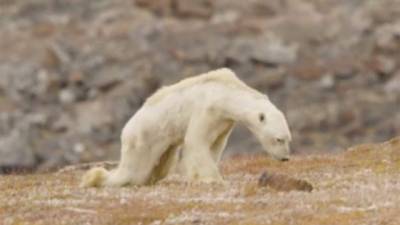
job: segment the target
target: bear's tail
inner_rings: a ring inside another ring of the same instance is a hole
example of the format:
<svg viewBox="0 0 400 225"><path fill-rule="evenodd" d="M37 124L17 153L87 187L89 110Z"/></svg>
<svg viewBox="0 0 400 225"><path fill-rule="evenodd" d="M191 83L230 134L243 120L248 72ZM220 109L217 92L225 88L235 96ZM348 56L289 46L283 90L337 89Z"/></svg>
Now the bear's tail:
<svg viewBox="0 0 400 225"><path fill-rule="evenodd" d="M108 172L105 168L99 167L95 167L97 168L93 168L86 172L83 177L80 186L83 187L99 187L104 185L105 181L109 174L109 170Z"/></svg>

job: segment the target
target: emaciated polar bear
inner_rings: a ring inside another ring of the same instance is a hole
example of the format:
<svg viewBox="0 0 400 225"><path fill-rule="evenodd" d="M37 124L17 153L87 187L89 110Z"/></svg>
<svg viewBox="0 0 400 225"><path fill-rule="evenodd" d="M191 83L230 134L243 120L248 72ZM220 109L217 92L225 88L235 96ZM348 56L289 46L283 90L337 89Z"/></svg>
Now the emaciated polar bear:
<svg viewBox="0 0 400 225"><path fill-rule="evenodd" d="M231 70L224 68L183 80L176 84L161 89L147 99L145 103L127 123L122 131L121 140L122 146L120 163L114 171L108 171L103 168L95 168L88 171L84 176L81 185L85 187L92 186L107 186L142 185L156 182L169 174L178 173L188 179L204 181L222 181L217 165L233 128L236 122L244 124L258 139L267 153L279 160L288 160L291 135L284 116L269 100L267 96L251 88L241 81Z"/></svg>

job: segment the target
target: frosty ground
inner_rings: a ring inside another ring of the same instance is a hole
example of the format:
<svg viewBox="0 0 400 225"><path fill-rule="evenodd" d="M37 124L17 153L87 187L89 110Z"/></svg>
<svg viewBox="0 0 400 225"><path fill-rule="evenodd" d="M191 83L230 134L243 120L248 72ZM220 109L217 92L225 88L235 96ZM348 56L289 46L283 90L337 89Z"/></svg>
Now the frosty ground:
<svg viewBox="0 0 400 225"><path fill-rule="evenodd" d="M226 180L225 184L192 183L183 181L177 177L173 177L153 186L114 188L79 188L79 180L84 170L84 166L70 167L57 172L28 175L8 175L0 177L0 224L212 224L342 224L400 224L398 215L400 202L400 137L381 144L367 144L351 148L342 153L335 154L296 156L290 161L285 163L274 161L263 155L243 155L226 159L222 162L221 169ZM282 174L310 182L314 188L313 192L294 191L286 192L258 186L258 179L263 171Z"/></svg>

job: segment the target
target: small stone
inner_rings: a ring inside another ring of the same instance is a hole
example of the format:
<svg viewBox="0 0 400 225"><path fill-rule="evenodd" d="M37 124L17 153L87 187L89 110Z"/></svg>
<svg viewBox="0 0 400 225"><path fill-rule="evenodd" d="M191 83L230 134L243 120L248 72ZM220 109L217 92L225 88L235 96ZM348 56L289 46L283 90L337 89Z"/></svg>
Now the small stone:
<svg viewBox="0 0 400 225"><path fill-rule="evenodd" d="M338 112L338 122L342 125L350 124L352 122L357 118L357 113L349 107L347 110L345 110Z"/></svg>
<svg viewBox="0 0 400 225"><path fill-rule="evenodd" d="M312 60L307 60L305 61L296 63L296 64L290 67L289 68L289 74L304 80L314 80L318 79L324 74L326 74L326 69L320 62Z"/></svg>
<svg viewBox="0 0 400 225"><path fill-rule="evenodd" d="M349 57L343 56L343 58L339 58L339 57L329 62L330 66L330 70L334 75L336 79L343 80L347 80L353 78L356 73L357 73L356 68L357 63L355 60L351 60Z"/></svg>
<svg viewBox="0 0 400 225"><path fill-rule="evenodd" d="M238 21L239 17L240 17L237 11L228 11L220 13L214 15L211 19L211 23L213 24L217 24L232 23Z"/></svg>
<svg viewBox="0 0 400 225"><path fill-rule="evenodd" d="M47 124L48 120L47 116L45 114L39 113L35 113L37 114L32 114L28 115L28 120L31 124L36 125L43 126Z"/></svg>
<svg viewBox="0 0 400 225"><path fill-rule="evenodd" d="M297 56L298 46L293 44L291 45L287 45L283 44L281 40L277 39L271 39L264 42L260 42L255 46L251 55L251 59L254 61L271 65L287 64L292 63L297 60Z"/></svg>
<svg viewBox="0 0 400 225"><path fill-rule="evenodd" d="M48 71L44 69L40 69L42 70L39 70L37 75L38 87L38 94L43 96L44 95L48 95L53 96L54 92L58 91L61 85L61 81L60 76L57 76L57 74Z"/></svg>
<svg viewBox="0 0 400 225"><path fill-rule="evenodd" d="M280 12L283 10L285 3L284 5L284 1L280 0L271 0L267 1L258 1L253 4L254 9L253 9L255 14L262 16L271 16L269 17L275 16Z"/></svg>
<svg viewBox="0 0 400 225"><path fill-rule="evenodd" d="M285 85L286 72L287 72L284 68L280 67L276 68L270 68L267 70L263 70L257 71L255 72L255 76L250 82L251 85L259 89L265 89L263 88L272 89L276 89L280 88L284 85Z"/></svg>
<svg viewBox="0 0 400 225"><path fill-rule="evenodd" d="M69 89L64 89L60 91L59 95L59 99L61 103L66 104L70 104L76 101L76 97L73 91Z"/></svg>
<svg viewBox="0 0 400 225"><path fill-rule="evenodd" d="M396 61L391 58L383 56L381 56L378 58L380 62L379 72L385 74L389 74L393 73L396 67Z"/></svg>
<svg viewBox="0 0 400 225"><path fill-rule="evenodd" d="M396 68L396 61L391 58L386 56L380 55L381 56L377 56L370 60L369 64L368 62L368 67L374 71L378 76L382 77L386 77L394 72Z"/></svg>
<svg viewBox="0 0 400 225"><path fill-rule="evenodd" d="M243 189L242 191L242 195L246 197L253 196L257 194L258 186L256 184L250 183L251 184L246 184Z"/></svg>
<svg viewBox="0 0 400 225"><path fill-rule="evenodd" d="M73 121L70 115L66 113L62 113L64 114L60 114L58 118L53 122L51 126L51 130L55 132L59 132L61 133L67 131L70 126L73 127L74 126L71 126L73 123Z"/></svg>
<svg viewBox="0 0 400 225"><path fill-rule="evenodd" d="M323 76L322 76L319 82L320 87L324 89L331 89L333 88L335 84L335 80L333 76L331 74L327 74Z"/></svg>
<svg viewBox="0 0 400 225"><path fill-rule="evenodd" d="M96 89L93 88L89 90L88 93L88 97L89 99L93 99L97 97L98 96L100 92Z"/></svg>
<svg viewBox="0 0 400 225"><path fill-rule="evenodd" d="M136 0L135 3L138 7L140 7L145 8L149 10L153 13L157 15L164 16L166 16L171 14L171 10L172 0Z"/></svg>
<svg viewBox="0 0 400 225"><path fill-rule="evenodd" d="M390 24L384 25L378 28L375 34L376 36L376 45L379 49L387 51L397 51L397 50L399 46L398 40L400 36L400 24L398 23L393 23L395 24Z"/></svg>
<svg viewBox="0 0 400 225"><path fill-rule="evenodd" d="M208 18L212 15L213 11L213 1L209 0L198 0L194 1L180 0L174 0L173 2L175 6L173 8L175 12L176 16L185 18L186 17Z"/></svg>
<svg viewBox="0 0 400 225"><path fill-rule="evenodd" d="M79 84L83 82L84 80L84 74L83 76L82 72L78 71L75 71L71 72L68 78L69 82L76 84Z"/></svg>
<svg viewBox="0 0 400 225"><path fill-rule="evenodd" d="M82 143L76 143L73 148L74 152L79 154L83 153L86 149L86 146Z"/></svg>
<svg viewBox="0 0 400 225"><path fill-rule="evenodd" d="M266 186L278 191L282 191L285 192L297 190L298 191L303 191L310 192L313 190L313 186L309 183L307 181L296 179L283 175L279 174L275 174L267 172L265 172L260 176L258 185L261 187Z"/></svg>
<svg viewBox="0 0 400 225"><path fill-rule="evenodd" d="M400 72L398 72L388 81L387 82L384 86L384 90L388 95L395 96L399 96L400 94Z"/></svg>

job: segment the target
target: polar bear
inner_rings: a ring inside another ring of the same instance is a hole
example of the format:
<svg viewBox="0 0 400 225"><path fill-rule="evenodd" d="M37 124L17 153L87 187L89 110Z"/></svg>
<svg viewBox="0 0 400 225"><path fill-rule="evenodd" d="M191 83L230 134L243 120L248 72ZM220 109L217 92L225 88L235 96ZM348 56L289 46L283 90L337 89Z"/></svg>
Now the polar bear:
<svg viewBox="0 0 400 225"><path fill-rule="evenodd" d="M267 96L249 87L236 76L234 72L227 68L223 68L200 75L182 80L176 84L162 88L148 98L144 104L128 122L122 130L121 139L121 157L118 167L111 172L103 168L93 168L84 175L81 185L85 187L94 186L108 186L143 185L155 182L170 174L177 173L190 180L209 181L223 181L217 166L230 134L236 123L242 123L255 135L267 153L277 160L288 160L290 151L289 146L291 135L285 118L282 112L271 103Z"/></svg>

